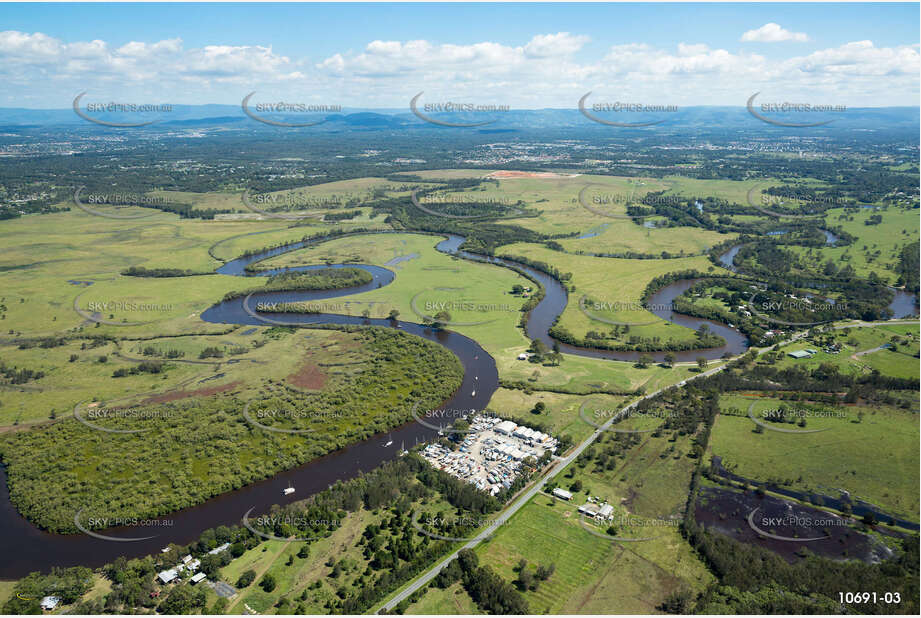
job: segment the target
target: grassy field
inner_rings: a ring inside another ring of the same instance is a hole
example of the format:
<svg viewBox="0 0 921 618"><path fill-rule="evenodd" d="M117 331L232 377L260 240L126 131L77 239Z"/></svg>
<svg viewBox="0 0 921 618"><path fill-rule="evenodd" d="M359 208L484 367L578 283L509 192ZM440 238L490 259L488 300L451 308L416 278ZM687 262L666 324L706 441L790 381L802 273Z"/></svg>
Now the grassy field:
<svg viewBox="0 0 921 618"><path fill-rule="evenodd" d="M10 597L13 592L15 586L17 582L15 581L0 581L0 605L4 604Z"/></svg>
<svg viewBox="0 0 921 618"><path fill-rule="evenodd" d="M235 584L240 575L249 569L255 571L257 576L253 583L244 589L228 608L227 613L242 613L247 606L260 613L275 613L274 608L282 598L287 598L292 604L285 613L291 613L291 607L300 605L302 610L293 613L318 614L329 613L328 602L334 599L339 591L350 591L368 582L368 569L372 558L366 558L360 541L366 528L372 525L379 526L394 513L386 509L362 510L349 512L341 520L340 526L327 537L309 542L309 555L305 559L297 556L304 544L300 542L267 541L251 549L222 569L221 576L227 583ZM454 509L437 496L412 503L413 508L427 513L450 512ZM275 578L278 587L268 593L258 585L267 572Z"/></svg>
<svg viewBox="0 0 921 618"><path fill-rule="evenodd" d="M565 395L542 391L529 394L524 391L500 388L495 393L489 403L489 409L494 411L503 418L509 418L525 423L539 423L549 426L553 435L558 436L568 434L577 442L584 440L595 429L579 417L579 408L587 397L574 395ZM593 395L592 401L608 407L619 407L628 399L606 395ZM537 402L543 402L547 408L537 415L533 411Z"/></svg>
<svg viewBox="0 0 921 618"><path fill-rule="evenodd" d="M515 204L520 200L528 209L536 209L540 214L536 217L524 217L507 221L546 234L595 234L586 238L563 239L559 241L568 252L611 253L633 252L658 254L662 252L696 254L726 239L726 235L695 228L647 228L625 219L607 217L600 213L623 216L628 201L641 199L648 192L666 190L668 185L656 179L584 175L548 177L505 178L498 180L499 185L485 184L484 190L473 193L480 198ZM587 185L592 185L582 197L591 208L585 208L578 199L580 193Z"/></svg>
<svg viewBox="0 0 921 618"><path fill-rule="evenodd" d="M1 304L5 306L0 319L8 324L6 335L49 336L77 329L86 320L74 310L74 300L85 311L101 302L116 306L102 311L102 317L118 323L114 326L103 325L92 334L115 334L209 332L197 315L230 291L254 285L240 277L207 275L161 279L123 276L119 273L130 267L181 269L199 273L211 273L223 263L209 255L209 249L222 260L233 259L246 251L288 242L335 229L349 230L358 227L385 227L382 221L348 221L337 224L314 223L292 227L281 221L231 221L181 220L175 215L157 212L144 220L122 221L93 216L75 208L69 212L4 221L0 228L0 241L6 249L0 261Z"/></svg>
<svg viewBox="0 0 921 618"><path fill-rule="evenodd" d="M86 342L75 341L59 347L49 348L35 347L23 350L10 346L5 349L5 361L11 365L44 371L46 375L21 387L5 386L0 392L0 428L9 428L12 424L69 416L77 402L102 401L112 404L128 405L159 395L194 391L200 388L222 387L229 384L256 383L261 379L276 375L279 369L291 374L312 339L319 346L329 335L315 330L304 341L267 339L261 335L268 329L263 327L250 335L242 335L247 329L237 328L227 335L174 337L133 342L110 342L84 349ZM135 368L138 364L130 359L164 362L165 371L157 374L143 373L113 379L114 370ZM141 351L148 346L161 350L181 350L186 354L178 360L165 360L161 357L145 357ZM215 347L225 351L222 358L199 359L199 355L206 347Z"/></svg>
<svg viewBox="0 0 921 618"><path fill-rule="evenodd" d="M214 327L201 322L197 315L232 289L244 289L250 284L237 277L211 275L163 279L128 277L119 274L128 267L171 268L211 273L221 264L208 255L207 248L221 239L239 234L279 228L278 223L249 222L237 223L191 220L180 221L176 215L160 214L142 221L112 221L77 211L4 221L0 229L0 240L6 249L0 261L0 279L3 285L2 302L6 307L3 320L13 332L5 335L44 336L58 335L78 329L87 320L74 310L74 300L85 312L97 304L110 303L110 307L100 311L102 318L121 324L141 322L143 326L102 325L92 334L165 334L183 332L214 332ZM260 247L265 244L259 235L247 236L251 246ZM94 282L89 285L69 282Z"/></svg>
<svg viewBox="0 0 921 618"><path fill-rule="evenodd" d="M328 537L310 542L308 558L296 558L303 544L299 542L266 541L256 548L249 550L222 570L222 577L233 585L244 571L251 569L257 573L257 578L251 585L241 591L234 604L228 607L228 613L243 613L245 605L260 613L268 613L283 595L295 603L303 602L308 613L326 613L325 603L336 592L332 587L336 580L326 578L331 570L326 564L329 560L342 561L365 562L356 543L366 525L381 519L370 512L363 511L356 513L351 513L342 520L342 525ZM268 594L258 584L265 573L271 573L278 583L277 588ZM322 587L306 589L316 582L320 582ZM306 591L306 598L300 598Z"/></svg>
<svg viewBox="0 0 921 618"><path fill-rule="evenodd" d="M852 244L844 247L824 247L817 249L794 248L798 253L812 256L822 263L830 260L837 265L850 264L855 270L858 277L867 277L873 271L883 280L894 284L898 276L893 267L898 261L898 256L904 246L910 243L916 247L919 240L918 209L904 209L891 207L885 210L861 209L855 214L849 214L840 209L834 209L827 211L825 220L831 225L838 226L859 239ZM877 214L882 216L882 222L876 225L866 225L864 221Z"/></svg>
<svg viewBox="0 0 921 618"><path fill-rule="evenodd" d="M321 215L343 209L353 209L369 202L374 198L375 192L399 190L399 185L378 177L364 177L353 179L323 183L286 190L251 194L250 203L260 210L271 211L274 206L291 205L291 210L301 213ZM249 215L253 218L260 217L245 205L242 198L246 186L237 191L199 193L176 191L152 191L148 195L170 203L191 204L195 210L215 209L230 210ZM216 215L222 217L227 215Z"/></svg>
<svg viewBox="0 0 921 618"><path fill-rule="evenodd" d="M774 178L760 179L756 182L752 181L744 181L704 179L699 179L682 176L664 176L661 181L667 187L665 196L698 197L714 197L724 199L732 203L743 205L748 205L748 194L751 189L759 189L784 184L782 180ZM752 195L752 199L755 204L762 205L760 191L756 190ZM753 209L752 216L757 216L759 212Z"/></svg>
<svg viewBox="0 0 921 618"><path fill-rule="evenodd" d="M611 325L597 319L612 320L630 325L629 335L650 338L658 336L663 343L672 338L677 341L694 341L694 331L666 321L640 307L641 296L647 284L657 276L680 270L695 269L705 272L714 267L705 257L699 257L665 260L636 260L601 258L561 254L541 246L525 243L516 243L498 248L497 253L523 257L552 264L563 273L572 273L570 300L558 323L578 337L583 337L590 330L609 332ZM585 303L590 310L584 312L580 307L580 299L587 297Z"/></svg>
<svg viewBox="0 0 921 618"><path fill-rule="evenodd" d="M100 573L95 573L93 579L93 587L83 596L82 600L89 601L97 600L102 601L104 600L105 596L111 592L113 586L112 581L107 578Z"/></svg>
<svg viewBox="0 0 921 618"><path fill-rule="evenodd" d="M483 614L463 587L461 583L457 582L444 589L433 587L428 588L419 601L408 608L405 613L412 615L458 615Z"/></svg>
<svg viewBox="0 0 921 618"><path fill-rule="evenodd" d="M855 496L879 505L887 512L903 514L913 521L917 521L919 484L917 475L905 472L918 470L919 417L917 413L889 408L872 408L848 405L834 408L833 412L846 417L809 415L805 430L824 429L820 433L792 434L767 430L755 434L754 423L746 416L720 415L712 431L710 443L713 454L723 457L724 464L738 474L754 479L789 481L793 489L814 488L835 496L838 488L848 490ZM753 413L758 419L765 410L777 409L784 402L766 397L753 398L727 394L720 399L721 409L744 415L754 401ZM809 409L796 402L786 402L788 409ZM786 428L802 429L795 425L782 425ZM864 417L857 422L861 411Z"/></svg>
<svg viewBox="0 0 921 618"><path fill-rule="evenodd" d="M178 398L193 397L206 390L215 391L230 388L248 397L255 394L263 380L293 375L306 362L318 362L339 361L355 353L336 347L337 332L307 329L297 337L265 337L266 327L237 327L226 335L154 338L141 341L111 342L88 349L82 349L86 342L75 341L59 347L21 350L10 346L5 349L4 360L10 365L44 371L45 376L20 387L9 385L0 390L0 431L27 425L31 422L65 418L72 415L74 406L92 401L104 402L108 406L136 405L159 398ZM138 367L138 362L129 359L163 362L166 370L159 374L142 373L115 378L113 371ZM162 351L177 350L185 353L182 358L173 360L142 354L147 346ZM206 348L218 348L223 354L221 358L198 358Z"/></svg>
<svg viewBox="0 0 921 618"><path fill-rule="evenodd" d="M694 374L696 367L680 366L669 368L656 363L644 368L638 368L632 363L565 355L562 364L558 366L543 366L516 359L519 353L526 351L527 347L523 345L518 348L512 348L496 359L500 378L531 384L534 389L563 389L581 393L607 390L616 391L632 391L641 387L649 392L677 382ZM711 361L710 367L716 366L722 361Z"/></svg>
<svg viewBox="0 0 921 618"><path fill-rule="evenodd" d="M686 436L673 441L667 432L658 438L649 433L630 434L639 442L616 459L614 468L600 467L593 462L586 465L573 464L566 473L558 475L555 479L562 487L569 488L575 481L581 481L583 494L600 498L631 515L645 518L668 519L678 516L684 507L686 497L696 460L687 456L690 451L690 439ZM658 419L637 418L628 423L618 424L617 428L648 430L659 424ZM606 442L624 438L624 434L606 431L604 436L589 449L601 452ZM584 496L577 495L572 502L580 504L584 502ZM593 399L588 411L597 406L597 402Z"/></svg>

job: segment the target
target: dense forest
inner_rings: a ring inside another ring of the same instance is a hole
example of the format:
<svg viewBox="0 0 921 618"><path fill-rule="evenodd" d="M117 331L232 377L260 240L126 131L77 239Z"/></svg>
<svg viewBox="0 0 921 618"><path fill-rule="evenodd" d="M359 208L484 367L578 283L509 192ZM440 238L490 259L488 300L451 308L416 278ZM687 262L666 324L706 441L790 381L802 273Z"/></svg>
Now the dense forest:
<svg viewBox="0 0 921 618"><path fill-rule="evenodd" d="M11 501L26 518L43 528L60 532L75 532L74 516L83 509L90 518L151 517L179 509L294 467L411 419L411 405L421 398L424 406L434 408L446 401L459 385L463 374L459 360L441 346L401 332L383 328L347 328L347 336L361 346L365 356L361 367L332 381L319 393L306 393L272 381L262 384L263 398L252 405L249 414L264 425L307 432L294 434L265 430L250 423L243 413L246 403L232 391L218 395L149 406L151 413L140 415L116 415L96 422L108 428L141 431L129 434L115 434L96 430L70 417L54 424L2 435L0 454L8 472ZM264 410L297 410L297 414L261 415ZM81 444L79 449L61 447L66 444Z"/></svg>
<svg viewBox="0 0 921 618"><path fill-rule="evenodd" d="M252 293L259 293L289 291L322 290L340 289L360 286L370 283L373 279L372 275L364 269L348 267L346 268L324 268L307 271L288 271L269 276L263 286L236 291L228 292L222 300L224 301L247 296Z"/></svg>

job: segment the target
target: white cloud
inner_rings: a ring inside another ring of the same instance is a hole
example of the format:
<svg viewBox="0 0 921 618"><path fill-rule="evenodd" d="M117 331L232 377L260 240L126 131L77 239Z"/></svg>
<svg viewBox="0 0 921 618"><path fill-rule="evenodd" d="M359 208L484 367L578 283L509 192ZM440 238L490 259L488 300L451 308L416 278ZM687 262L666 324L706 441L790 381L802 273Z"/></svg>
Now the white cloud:
<svg viewBox="0 0 921 618"><path fill-rule="evenodd" d="M807 34L789 31L785 29L776 23L770 22L757 29L746 31L740 39L743 42L782 42L786 41L805 42L809 40Z"/></svg>
<svg viewBox="0 0 921 618"><path fill-rule="evenodd" d="M209 102L232 103L254 89L262 96L363 107L406 107L410 97L424 90L426 99L510 104L514 107L571 107L589 89L598 97L683 105L742 105L750 93L772 91L813 101L828 100L849 105L917 105L920 64L918 45L878 47L871 41L860 40L792 55L766 56L743 50L718 49L701 42L682 42L662 48L638 41L611 46L600 56L586 57L587 36L566 32L536 34L518 46L489 41L460 44L422 40L372 40L358 51L340 50L318 58L285 56L266 44L212 45L187 49L179 37L150 42L133 40L115 47L103 40L64 41L42 33L0 32L0 77L7 102L43 96L51 106L62 106L77 93L85 90L101 97L119 96L136 101Z"/></svg>
<svg viewBox="0 0 921 618"><path fill-rule="evenodd" d="M58 57L63 47L61 42L42 33L29 34L16 31L2 31L0 35L0 57L30 62L39 62Z"/></svg>
<svg viewBox="0 0 921 618"><path fill-rule="evenodd" d="M536 35L524 47L524 51L527 56L535 58L543 58L564 55L570 55L580 50L591 38L585 35L573 35L568 32L560 32L556 34Z"/></svg>
<svg viewBox="0 0 921 618"><path fill-rule="evenodd" d="M685 75L716 73L732 74L737 76L748 75L757 75L766 70L764 57L756 54L734 54L722 49L710 49L707 45L678 43L677 54L643 45L623 45L611 47L609 52L602 61L607 71L615 74L629 73L642 81L644 74L650 76Z"/></svg>
<svg viewBox="0 0 921 618"><path fill-rule="evenodd" d="M144 86L151 93L161 97L191 81L207 88L213 82L263 83L267 81L285 82L305 76L289 58L273 52L271 47L252 45L237 46L213 45L197 49L185 49L180 37L151 42L131 41L114 50L103 40L65 42L41 33L32 34L15 31L0 32L0 77L15 83L27 83L35 79L38 70L44 80L50 78L66 84L69 89L94 90L94 82L111 93L115 79Z"/></svg>
<svg viewBox="0 0 921 618"><path fill-rule="evenodd" d="M117 54L128 57L146 57L163 54L176 54L182 50L182 41L179 37L174 39L169 39L150 44L142 42L131 41L116 50Z"/></svg>
<svg viewBox="0 0 921 618"><path fill-rule="evenodd" d="M787 63L792 67L805 72L844 76L861 76L918 75L921 65L918 46L902 46L890 48L877 48L869 39L845 44L836 48L815 51L807 56L793 58Z"/></svg>
<svg viewBox="0 0 921 618"><path fill-rule="evenodd" d="M491 42L484 42L467 45L444 44L436 45L424 40L415 40L406 42L377 40L368 44L362 53L351 55L336 54L315 65L320 70L334 75L364 77L405 76L464 71L486 71L519 63L525 58L522 48L514 48Z"/></svg>

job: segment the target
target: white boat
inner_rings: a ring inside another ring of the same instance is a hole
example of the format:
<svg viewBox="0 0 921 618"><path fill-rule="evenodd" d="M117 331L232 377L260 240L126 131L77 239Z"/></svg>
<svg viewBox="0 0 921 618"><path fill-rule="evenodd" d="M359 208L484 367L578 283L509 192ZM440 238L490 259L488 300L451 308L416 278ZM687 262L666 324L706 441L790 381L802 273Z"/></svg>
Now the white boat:
<svg viewBox="0 0 921 618"><path fill-rule="evenodd" d="M392 445L393 444L392 435L391 435L388 440L384 445L384 447L388 447Z"/></svg>
<svg viewBox="0 0 921 618"><path fill-rule="evenodd" d="M474 389L471 394L471 396L475 396L476 394L476 390Z"/></svg>
<svg viewBox="0 0 921 618"><path fill-rule="evenodd" d="M289 495L294 493L295 492L295 488L289 484L289 486L283 490L283 495Z"/></svg>

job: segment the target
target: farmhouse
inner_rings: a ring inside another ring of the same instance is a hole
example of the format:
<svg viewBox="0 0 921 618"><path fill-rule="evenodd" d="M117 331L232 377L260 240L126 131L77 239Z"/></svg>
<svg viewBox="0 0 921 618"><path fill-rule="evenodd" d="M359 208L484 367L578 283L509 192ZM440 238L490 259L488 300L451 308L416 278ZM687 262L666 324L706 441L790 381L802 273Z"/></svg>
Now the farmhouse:
<svg viewBox="0 0 921 618"><path fill-rule="evenodd" d="M46 596L41 599L40 603L41 609L47 611L51 611L55 609L61 601L60 597L54 596Z"/></svg>
<svg viewBox="0 0 921 618"><path fill-rule="evenodd" d="M796 350L798 351L789 352L788 355L789 356L796 359L800 359L809 357L811 355L808 351L804 350Z"/></svg>
<svg viewBox="0 0 921 618"><path fill-rule="evenodd" d="M578 512L591 517L597 520L608 520L612 519L614 511L614 507L606 502L599 505L592 502L587 502L587 503L579 507Z"/></svg>

